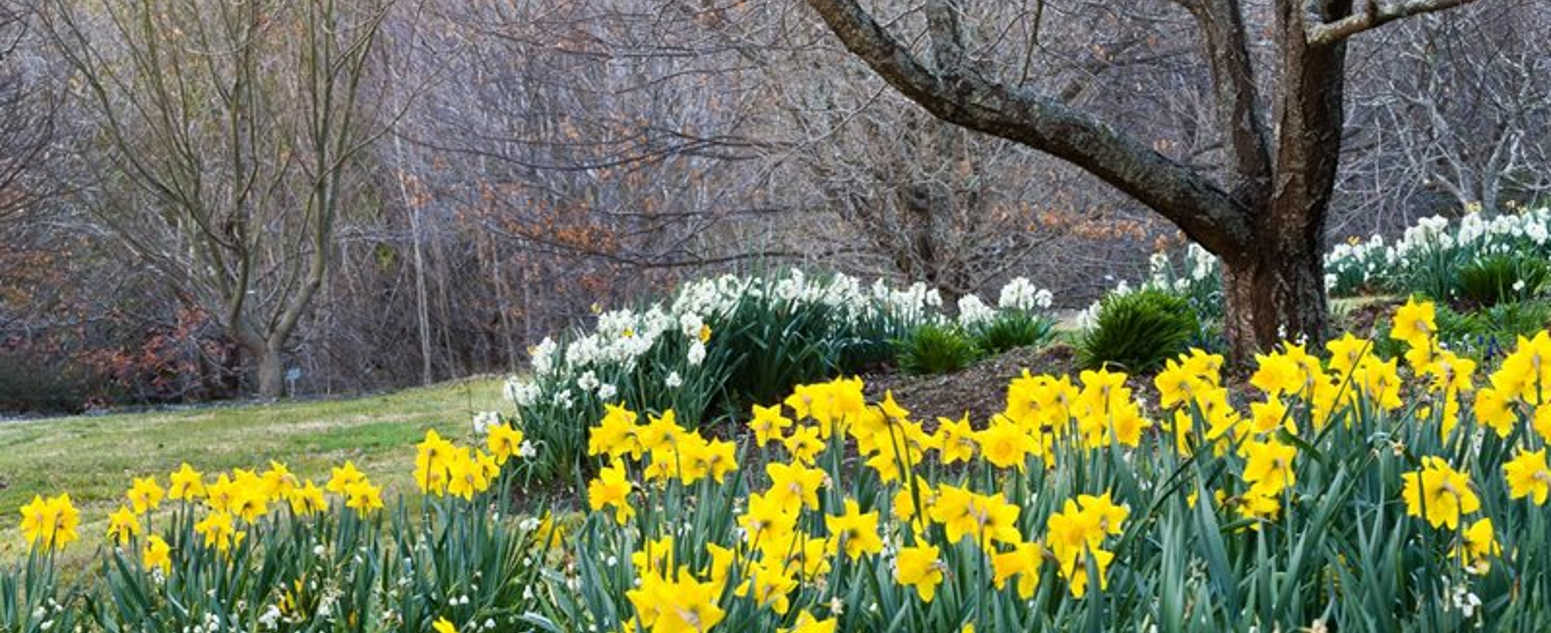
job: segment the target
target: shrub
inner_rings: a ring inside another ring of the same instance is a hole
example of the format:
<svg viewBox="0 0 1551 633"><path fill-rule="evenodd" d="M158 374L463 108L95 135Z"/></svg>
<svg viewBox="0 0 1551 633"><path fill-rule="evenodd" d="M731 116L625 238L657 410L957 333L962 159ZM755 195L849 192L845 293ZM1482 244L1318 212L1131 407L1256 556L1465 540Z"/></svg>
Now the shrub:
<svg viewBox="0 0 1551 633"><path fill-rule="evenodd" d="M955 326L940 324L927 324L917 328L895 344L900 368L907 373L917 375L941 374L962 370L981 356L981 351L976 345L973 339Z"/></svg>
<svg viewBox="0 0 1551 633"><path fill-rule="evenodd" d="M29 412L79 412L96 391L100 391L106 382L91 376L83 366L58 359L43 359L36 355L0 351L0 412L12 411Z"/></svg>
<svg viewBox="0 0 1551 633"><path fill-rule="evenodd" d="M1498 304L1478 314L1478 318L1489 324L1490 329L1505 339L1505 344L1523 336L1527 337L1548 327L1551 323L1551 303L1544 301L1521 301Z"/></svg>
<svg viewBox="0 0 1551 633"><path fill-rule="evenodd" d="M1458 270L1455 288L1457 297L1473 305L1487 307L1496 305L1502 302L1534 296L1546 282L1548 270L1545 262L1540 259L1508 255L1492 255L1479 258L1465 265Z"/></svg>
<svg viewBox="0 0 1551 633"><path fill-rule="evenodd" d="M1199 330L1199 320L1184 298L1158 290L1148 289L1126 294L1110 294L1100 302L1094 325L1081 339L1078 347L1079 364L1090 369L1108 364L1133 372L1146 372L1161 366L1165 360L1183 351Z"/></svg>
<svg viewBox="0 0 1551 633"><path fill-rule="evenodd" d="M1015 348L1041 345L1049 341L1053 336L1053 322L1048 318L1021 312L1003 312L990 321L970 329L975 345L988 354L998 354Z"/></svg>

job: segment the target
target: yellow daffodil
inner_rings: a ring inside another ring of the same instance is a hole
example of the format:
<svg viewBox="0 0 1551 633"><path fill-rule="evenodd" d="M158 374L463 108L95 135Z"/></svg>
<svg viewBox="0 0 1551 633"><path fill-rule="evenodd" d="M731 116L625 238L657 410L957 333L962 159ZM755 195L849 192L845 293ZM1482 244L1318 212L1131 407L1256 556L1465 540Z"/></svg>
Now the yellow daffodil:
<svg viewBox="0 0 1551 633"><path fill-rule="evenodd" d="M818 509L818 489L825 484L828 475L821 469L806 467L798 463L791 464L772 462L765 467L771 481L770 487L767 493L768 498L790 511L795 511L802 507Z"/></svg>
<svg viewBox="0 0 1551 633"><path fill-rule="evenodd" d="M639 459L646 452L639 439L637 426L638 414L622 405L605 404L605 413L598 425L589 429L588 455L606 455L614 459L628 453L633 459Z"/></svg>
<svg viewBox="0 0 1551 633"><path fill-rule="evenodd" d="M852 561L866 554L876 554L882 551L883 544L878 534L878 512L861 513L856 500L847 498L845 502L845 511L840 515L825 515L825 524L832 537L832 553L844 552Z"/></svg>
<svg viewBox="0 0 1551 633"><path fill-rule="evenodd" d="M795 462L812 465L819 454L823 452L825 446L818 428L810 426L799 426L793 430L792 434L782 440L783 446Z"/></svg>
<svg viewBox="0 0 1551 633"><path fill-rule="evenodd" d="M1480 501L1472 489L1467 475L1453 469L1440 457L1428 456L1422 458L1423 468L1403 475L1404 487L1402 493L1410 516L1424 517L1435 528L1445 526L1451 530L1457 529L1461 515L1468 515L1480 509Z"/></svg>
<svg viewBox="0 0 1551 633"><path fill-rule="evenodd" d="M786 429L794 424L793 420L782 415L783 407L779 404L767 407L753 404L753 416L748 425L755 433L755 441L758 446L763 447L772 439L779 440L784 434Z"/></svg>
<svg viewBox="0 0 1551 633"><path fill-rule="evenodd" d="M749 561L745 579L735 592L739 596L752 596L758 606L770 608L777 615L785 615L790 607L789 594L798 587L798 582L791 572L779 565L767 565L760 561Z"/></svg>
<svg viewBox="0 0 1551 633"><path fill-rule="evenodd" d="M943 581L945 565L940 561L938 548L931 545L921 545L912 547L903 547L898 550L895 560L895 579L899 584L915 587L922 601L929 603L933 600L937 585Z"/></svg>
<svg viewBox="0 0 1551 633"><path fill-rule="evenodd" d="M1341 338L1331 340L1326 343L1326 348L1331 354L1329 365L1330 370L1341 375L1349 374L1363 359L1371 353L1373 345L1372 340L1359 338L1347 332Z"/></svg>
<svg viewBox="0 0 1551 633"><path fill-rule="evenodd" d="M1510 399L1493 387L1487 387L1476 391L1473 411L1477 422L1493 429L1499 437L1505 438L1510 434L1517 419L1514 413Z"/></svg>
<svg viewBox="0 0 1551 633"><path fill-rule="evenodd" d="M743 529L750 545L757 548L770 543L786 544L790 542L790 535L798 519L798 511L794 508L790 509L784 504L766 494L749 494L746 511L738 519L739 524Z"/></svg>
<svg viewBox="0 0 1551 633"><path fill-rule="evenodd" d="M726 615L716 604L723 588L710 582L699 581L686 571L677 575L675 580L671 581L656 573L643 572L637 587L626 592L626 596L634 608L640 623L654 633L702 633L712 630Z"/></svg>
<svg viewBox="0 0 1551 633"><path fill-rule="evenodd" d="M597 511L613 505L615 520L620 524L625 524L636 512L629 502L628 496L632 489L632 485L627 477L624 464L617 459L607 467L600 470L597 477L588 483L588 502L592 510Z"/></svg>
<svg viewBox="0 0 1551 633"><path fill-rule="evenodd" d="M310 480L297 487L286 497L293 513L298 516L306 516L326 510L328 506L323 490Z"/></svg>
<svg viewBox="0 0 1551 633"><path fill-rule="evenodd" d="M944 526L945 534L949 543L956 543L971 535L983 546L993 542L1010 543L1021 542L1022 538L1017 526L1017 519L1022 510L1018 505L1007 502L1001 494L982 495L965 488L944 484L939 487L929 511L931 518Z"/></svg>
<svg viewBox="0 0 1551 633"><path fill-rule="evenodd" d="M524 439L524 432L504 422L492 426L486 439L489 452L493 457L497 465L504 466L508 460L515 456L519 455Z"/></svg>
<svg viewBox="0 0 1551 633"><path fill-rule="evenodd" d="M121 505L117 510L109 515L109 524L107 530L107 535L110 540L120 547L127 546L133 538L142 532L142 526L139 516L127 507Z"/></svg>
<svg viewBox="0 0 1551 633"><path fill-rule="evenodd" d="M933 444L938 450L941 464L952 464L961 461L969 462L974 456L976 447L975 432L970 423L967 412L958 420L951 420L945 417L938 417L938 427L933 439Z"/></svg>
<svg viewBox="0 0 1551 633"><path fill-rule="evenodd" d="M194 470L188 463L184 462L177 471L170 474L167 495L172 500L195 501L205 496L206 490L203 480L203 475L199 472Z"/></svg>
<svg viewBox="0 0 1551 633"><path fill-rule="evenodd" d="M271 466L261 477L263 481L263 489L269 501L278 501L287 499L299 483L299 479L293 474L285 464L277 461L271 461Z"/></svg>
<svg viewBox="0 0 1551 633"><path fill-rule="evenodd" d="M168 543L159 535L150 535L142 551L142 565L146 570L159 569L165 574L170 572L171 562L170 553L171 549Z"/></svg>
<svg viewBox="0 0 1551 633"><path fill-rule="evenodd" d="M331 468L331 476L325 486L325 491L338 495L344 495L349 486L365 479L365 475L359 471L352 461L347 461L341 466Z"/></svg>
<svg viewBox="0 0 1551 633"><path fill-rule="evenodd" d="M1547 469L1546 450L1543 448L1537 451L1522 451L1514 458L1503 465L1504 476L1509 488L1511 498L1516 499L1530 497L1537 506L1544 505L1551 490L1551 469Z"/></svg>
<svg viewBox="0 0 1551 633"><path fill-rule="evenodd" d="M447 460L447 494L456 497L461 497L466 500L472 500L474 495L484 490L489 485L485 478L485 473L468 449L460 449L453 452Z"/></svg>
<svg viewBox="0 0 1551 633"><path fill-rule="evenodd" d="M1246 459L1242 479L1251 486L1252 494L1264 496L1275 496L1296 482L1292 464L1297 452L1297 447L1284 444L1273 438L1265 441L1255 441L1247 443L1243 449Z"/></svg>
<svg viewBox="0 0 1551 633"><path fill-rule="evenodd" d="M194 525L194 531L200 535L205 546L225 554L235 545L240 544L241 538L235 528L231 513L217 511L210 514Z"/></svg>
<svg viewBox="0 0 1551 633"><path fill-rule="evenodd" d="M241 486L235 495L229 508L229 512L248 523L253 523L268 514L268 504L269 497L262 486Z"/></svg>
<svg viewBox="0 0 1551 633"><path fill-rule="evenodd" d="M127 491L126 495L136 514L144 514L156 509L164 498L165 492L156 481L154 477L134 478L131 488Z"/></svg>
<svg viewBox="0 0 1551 633"><path fill-rule="evenodd" d="M668 409L659 416L648 415L648 424L638 428L637 437L645 451L654 451L662 449L672 449L674 443L687 432L676 423L676 415L674 410Z"/></svg>
<svg viewBox="0 0 1551 633"><path fill-rule="evenodd" d="M992 559L994 587L999 590L1003 588L1008 580L1014 576L1018 577L1017 590L1019 597L1025 600L1032 599L1039 583L1044 550L1038 541L1025 543L1016 543L1011 551L993 554Z"/></svg>
<svg viewBox="0 0 1551 633"><path fill-rule="evenodd" d="M373 485L364 478L348 487L345 492L346 502L346 507L356 510L359 516L365 517L373 511L382 509L384 505L381 496L381 487Z"/></svg>
<svg viewBox="0 0 1551 633"><path fill-rule="evenodd" d="M1015 468L1021 472L1025 469L1028 456L1038 450L1038 445L1023 427L1005 418L992 423L987 429L974 433L983 459L999 468Z"/></svg>
<svg viewBox="0 0 1551 633"><path fill-rule="evenodd" d="M1394 314L1393 325L1389 334L1391 339L1403 341L1415 347L1427 346L1431 337L1437 330L1435 322L1435 308L1432 302L1417 302L1414 296Z"/></svg>
<svg viewBox="0 0 1551 633"><path fill-rule="evenodd" d="M833 618L822 620L818 620L807 611L802 611L798 616L792 628L779 628L777 633L836 633L837 621Z"/></svg>
<svg viewBox="0 0 1551 633"><path fill-rule="evenodd" d="M1086 550L1086 556L1075 556L1062 562L1059 571L1062 577L1067 580L1069 590L1072 596L1079 599L1085 597L1088 587L1088 577L1087 556L1091 556L1099 577L1100 591L1107 589L1107 569L1114 558L1114 553L1101 549L1094 548Z"/></svg>
<svg viewBox="0 0 1551 633"><path fill-rule="evenodd" d="M1455 545L1451 552L1451 557L1457 559L1463 568L1473 574L1484 575L1489 572L1491 558L1500 556L1502 552L1501 547L1495 538L1492 522L1490 518L1483 518L1476 521L1462 533L1463 542Z"/></svg>
<svg viewBox="0 0 1551 633"><path fill-rule="evenodd" d="M1285 394L1298 395L1305 385L1305 376L1302 367L1290 356L1280 353L1254 355L1258 367L1250 379L1250 384L1263 392L1272 398Z"/></svg>

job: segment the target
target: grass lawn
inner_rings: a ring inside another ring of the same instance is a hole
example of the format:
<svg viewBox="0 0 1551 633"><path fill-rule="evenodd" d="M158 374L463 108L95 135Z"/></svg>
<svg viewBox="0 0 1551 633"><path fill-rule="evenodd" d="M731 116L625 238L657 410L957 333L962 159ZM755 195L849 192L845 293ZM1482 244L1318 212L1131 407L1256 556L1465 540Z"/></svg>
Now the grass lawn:
<svg viewBox="0 0 1551 633"><path fill-rule="evenodd" d="M165 487L168 473L186 461L200 471L211 472L240 467L265 469L271 459L284 462L298 475L323 482L331 467L349 459L383 488L387 502L412 487L413 447L430 427L462 444L472 439L471 416L478 410L511 410L501 398L501 380L484 377L352 399L214 407L182 411L55 418L0 423L0 560L13 559L26 549L18 528L19 508L36 494L49 495L68 492L82 513L81 541L65 551L68 558L87 558L103 540L107 514L120 503L132 477L154 475Z"/></svg>

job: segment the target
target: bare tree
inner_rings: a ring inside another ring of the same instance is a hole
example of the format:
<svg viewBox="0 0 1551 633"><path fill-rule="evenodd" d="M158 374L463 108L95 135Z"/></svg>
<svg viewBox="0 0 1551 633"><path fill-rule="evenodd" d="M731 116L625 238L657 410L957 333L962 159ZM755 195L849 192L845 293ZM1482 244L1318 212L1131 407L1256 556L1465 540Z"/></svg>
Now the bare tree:
<svg viewBox="0 0 1551 633"><path fill-rule="evenodd" d="M1551 24L1551 13L1537 3L1506 0L1474 6L1454 13L1411 20L1368 49L1354 67L1349 169L1339 186L1342 192L1381 194L1355 196L1366 215L1393 219L1390 224L1406 224L1415 219L1410 211L1433 212L1440 201L1454 208L1506 209L1510 203L1527 202L1551 189L1551 138L1543 132L1551 125L1551 60L1542 41Z"/></svg>
<svg viewBox="0 0 1551 633"><path fill-rule="evenodd" d="M44 88L45 82L39 81L43 64L23 59L30 26L24 8L6 1L0 1L0 219L15 215L32 207L57 189L44 183L42 176L43 165L53 135L56 109L54 95Z"/></svg>
<svg viewBox="0 0 1551 633"><path fill-rule="evenodd" d="M92 6L58 0L41 14L55 50L70 63L94 112L116 176L131 187L105 188L90 200L97 215L139 260L154 268L182 301L210 312L255 361L260 394L281 395L288 339L311 307L329 268L335 228L354 159L385 131L394 116L370 110L371 103L392 103L362 95L372 84L368 63L391 0L275 0L235 3L194 0L120 2L107 0Z"/></svg>
<svg viewBox="0 0 1551 633"><path fill-rule="evenodd" d="M1321 260L1328 207L1335 182L1342 143L1347 38L1397 19L1458 6L1470 0L1318 1L1275 0L1267 23L1251 29L1239 0L1175 0L1195 21L1208 72L1223 166L1219 173L1193 166L1053 95L1019 86L1006 69L988 54L999 52L967 37L965 1L926 0L923 23L913 32L885 25L856 0L807 0L842 43L895 88L942 119L1030 146L1082 167L1162 215L1224 261L1227 304L1225 329L1234 353L1242 357L1290 335L1323 336L1327 315ZM1257 64L1251 52L1261 33L1269 34L1270 63ZM998 33L995 25L980 25L978 33ZM1269 91L1262 91L1260 77L1271 77ZM924 51L911 44L920 34Z"/></svg>

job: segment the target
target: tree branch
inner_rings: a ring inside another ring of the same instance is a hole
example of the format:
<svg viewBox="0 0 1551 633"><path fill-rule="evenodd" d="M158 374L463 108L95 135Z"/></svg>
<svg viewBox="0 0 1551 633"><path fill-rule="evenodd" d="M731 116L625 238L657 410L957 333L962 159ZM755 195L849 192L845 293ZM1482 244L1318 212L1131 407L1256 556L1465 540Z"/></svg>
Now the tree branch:
<svg viewBox="0 0 1551 633"><path fill-rule="evenodd" d="M1337 43L1360 32L1372 29L1389 22L1411 16L1448 9L1477 1L1475 0L1402 0L1389 4L1381 4L1380 0L1365 0L1362 6L1351 14L1331 22L1321 23L1311 23L1307 30L1307 41L1312 46L1325 46Z"/></svg>
<svg viewBox="0 0 1551 633"><path fill-rule="evenodd" d="M1211 70L1218 121L1228 154L1228 164L1232 167L1229 184L1232 194L1239 200L1262 200L1271 185L1271 164L1268 131L1260 108L1253 68L1249 54L1241 7L1238 0L1204 0L1188 5L1202 32L1204 52Z"/></svg>
<svg viewBox="0 0 1551 633"><path fill-rule="evenodd" d="M1248 247L1251 228L1246 209L1203 175L1167 157L1088 114L1024 90L1014 90L988 80L967 66L934 73L853 0L807 0L844 44L894 88L945 121L1024 144L1067 161L1099 177L1169 219L1193 239L1215 253L1235 253ZM952 33L932 36L951 40Z"/></svg>

